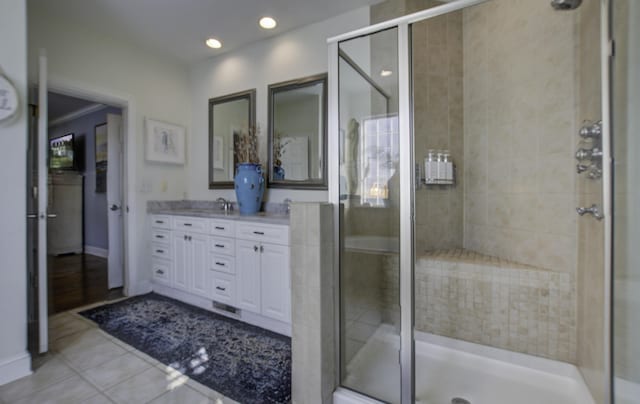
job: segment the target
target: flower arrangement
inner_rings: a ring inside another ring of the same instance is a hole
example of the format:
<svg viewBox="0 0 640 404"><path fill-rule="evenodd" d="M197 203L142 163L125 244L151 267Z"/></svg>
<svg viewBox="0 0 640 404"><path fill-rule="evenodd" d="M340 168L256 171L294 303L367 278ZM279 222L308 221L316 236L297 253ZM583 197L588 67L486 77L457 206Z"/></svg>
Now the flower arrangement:
<svg viewBox="0 0 640 404"><path fill-rule="evenodd" d="M291 138L283 142L282 137L282 132L276 132L274 138L273 151L274 165L280 167L282 163L281 159L284 155L286 151L285 147L291 142Z"/></svg>
<svg viewBox="0 0 640 404"><path fill-rule="evenodd" d="M249 163L260 164L258 150L258 136L260 132L259 126L251 126L245 131L234 132L234 152L237 163Z"/></svg>

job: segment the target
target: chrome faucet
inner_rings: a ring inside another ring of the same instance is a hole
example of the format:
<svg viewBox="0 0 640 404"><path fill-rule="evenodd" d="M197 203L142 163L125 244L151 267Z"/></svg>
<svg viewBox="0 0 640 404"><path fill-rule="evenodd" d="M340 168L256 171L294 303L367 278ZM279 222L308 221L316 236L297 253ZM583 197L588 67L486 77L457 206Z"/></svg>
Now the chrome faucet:
<svg viewBox="0 0 640 404"><path fill-rule="evenodd" d="M284 206L285 204L286 210L286 211L287 216L290 212L292 200L289 198L285 198L283 201Z"/></svg>
<svg viewBox="0 0 640 404"><path fill-rule="evenodd" d="M221 205L220 206L225 212L226 213L233 210L233 203L230 201L229 201L222 197L220 197L215 201L217 202Z"/></svg>

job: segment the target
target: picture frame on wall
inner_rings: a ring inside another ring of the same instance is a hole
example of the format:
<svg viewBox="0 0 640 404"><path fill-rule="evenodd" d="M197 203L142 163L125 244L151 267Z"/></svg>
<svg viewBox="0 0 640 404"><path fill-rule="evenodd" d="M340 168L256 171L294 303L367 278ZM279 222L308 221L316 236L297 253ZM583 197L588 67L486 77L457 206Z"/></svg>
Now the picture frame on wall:
<svg viewBox="0 0 640 404"><path fill-rule="evenodd" d="M95 193L106 193L107 183L108 152L107 122L95 126L95 134L94 138L95 140Z"/></svg>
<svg viewBox="0 0 640 404"><path fill-rule="evenodd" d="M147 118L146 121L146 136L145 157L147 161L163 163L183 165L185 162L185 128L178 125Z"/></svg>

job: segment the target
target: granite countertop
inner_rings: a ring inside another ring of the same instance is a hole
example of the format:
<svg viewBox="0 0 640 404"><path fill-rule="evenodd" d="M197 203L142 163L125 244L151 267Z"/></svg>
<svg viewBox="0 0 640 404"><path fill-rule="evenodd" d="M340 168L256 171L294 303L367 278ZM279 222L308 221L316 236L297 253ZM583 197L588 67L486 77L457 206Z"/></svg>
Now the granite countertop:
<svg viewBox="0 0 640 404"><path fill-rule="evenodd" d="M234 211L227 213L220 210L186 209L181 209L167 209L149 210L148 213L153 214L159 214L185 216L221 219L243 221L261 222L265 223L289 225L289 216L285 214L279 213L259 212L254 215L240 215L238 211Z"/></svg>
<svg viewBox="0 0 640 404"><path fill-rule="evenodd" d="M265 210L254 215L240 215L236 205L231 212L225 212L220 208L218 203L207 201L149 201L147 205L147 213L152 214L160 214L221 219L232 220L258 222L274 224L289 225L289 216L286 212L286 207L279 204L273 204L265 206Z"/></svg>

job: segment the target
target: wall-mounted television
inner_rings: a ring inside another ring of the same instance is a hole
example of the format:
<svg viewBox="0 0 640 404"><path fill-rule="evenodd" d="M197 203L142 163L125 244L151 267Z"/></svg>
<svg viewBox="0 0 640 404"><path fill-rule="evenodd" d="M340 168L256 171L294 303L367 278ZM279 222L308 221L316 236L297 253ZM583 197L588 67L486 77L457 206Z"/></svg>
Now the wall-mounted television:
<svg viewBox="0 0 640 404"><path fill-rule="evenodd" d="M74 170L76 166L75 164L74 141L74 133L70 133L63 136L49 139L49 168L53 170Z"/></svg>

